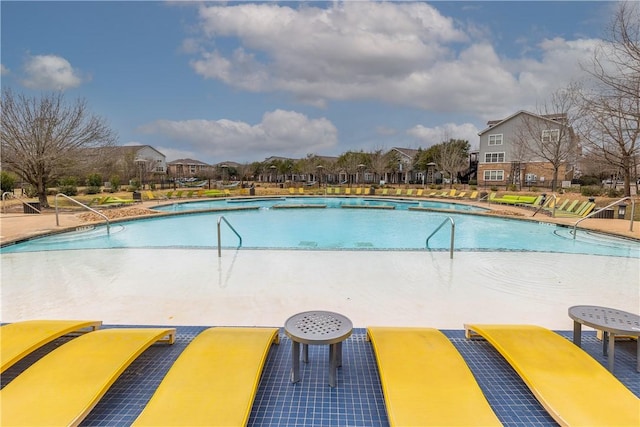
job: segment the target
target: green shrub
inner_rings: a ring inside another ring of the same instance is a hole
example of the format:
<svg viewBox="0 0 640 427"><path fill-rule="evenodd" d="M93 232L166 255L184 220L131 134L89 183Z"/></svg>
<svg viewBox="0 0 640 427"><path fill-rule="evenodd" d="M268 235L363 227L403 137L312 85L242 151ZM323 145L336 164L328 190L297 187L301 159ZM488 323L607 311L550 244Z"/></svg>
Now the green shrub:
<svg viewBox="0 0 640 427"><path fill-rule="evenodd" d="M59 180L59 192L68 196L75 196L79 193L77 188L78 182L76 177L64 177Z"/></svg>
<svg viewBox="0 0 640 427"><path fill-rule="evenodd" d="M112 192L116 192L119 190L120 184L120 177L117 175L113 175L110 177L110 181L109 181L111 186L109 191Z"/></svg>
<svg viewBox="0 0 640 427"><path fill-rule="evenodd" d="M623 196L624 195L624 191L623 190L619 190L612 188L610 188L606 190L606 193L607 197L612 198L619 198Z"/></svg>
<svg viewBox="0 0 640 427"><path fill-rule="evenodd" d="M582 186L593 186L600 185L601 181L598 177L592 176L584 176L578 179L578 183Z"/></svg>
<svg viewBox="0 0 640 427"><path fill-rule="evenodd" d="M476 186L477 184L477 180L469 180L468 184L471 186Z"/></svg>
<svg viewBox="0 0 640 427"><path fill-rule="evenodd" d="M89 187L101 187L102 185L102 177L100 174L94 173L93 174L89 174L86 181L86 185Z"/></svg>
<svg viewBox="0 0 640 427"><path fill-rule="evenodd" d="M99 186L90 186L85 189L86 194L96 194L100 193L101 189Z"/></svg>
<svg viewBox="0 0 640 427"><path fill-rule="evenodd" d="M37 189L34 187L30 185L24 189L24 191L25 195L30 198L37 197L38 195Z"/></svg>
<svg viewBox="0 0 640 427"><path fill-rule="evenodd" d="M490 190L494 192L498 191L498 187L496 186L492 186L491 185Z"/></svg>
<svg viewBox="0 0 640 427"><path fill-rule="evenodd" d="M589 197L593 197L600 196L602 192L602 188L598 186L582 186L580 190L580 193L584 196Z"/></svg>
<svg viewBox="0 0 640 427"><path fill-rule="evenodd" d="M2 171L0 174L0 186L2 193L8 192L12 192L14 190L17 179L16 175L10 172Z"/></svg>
<svg viewBox="0 0 640 427"><path fill-rule="evenodd" d="M516 184L509 184L508 187L508 191L514 192L517 191L517 187Z"/></svg>

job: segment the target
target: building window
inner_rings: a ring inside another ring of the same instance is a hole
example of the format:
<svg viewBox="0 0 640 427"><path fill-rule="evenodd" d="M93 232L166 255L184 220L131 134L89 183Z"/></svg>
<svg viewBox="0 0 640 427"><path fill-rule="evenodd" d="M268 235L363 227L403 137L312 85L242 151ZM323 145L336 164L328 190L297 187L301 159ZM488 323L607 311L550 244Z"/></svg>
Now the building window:
<svg viewBox="0 0 640 427"><path fill-rule="evenodd" d="M500 163L505 161L505 153L503 152L487 152L489 153L485 153L485 162L488 163Z"/></svg>
<svg viewBox="0 0 640 427"><path fill-rule="evenodd" d="M503 181L504 179L504 170L487 170L485 171L484 172L484 180L487 181Z"/></svg>
<svg viewBox="0 0 640 427"><path fill-rule="evenodd" d="M489 146L502 145L503 143L503 134L494 134L488 136L488 144Z"/></svg>
<svg viewBox="0 0 640 427"><path fill-rule="evenodd" d="M559 141L560 131L557 129L552 129L550 130L543 130L542 133L542 142L545 143L557 142Z"/></svg>

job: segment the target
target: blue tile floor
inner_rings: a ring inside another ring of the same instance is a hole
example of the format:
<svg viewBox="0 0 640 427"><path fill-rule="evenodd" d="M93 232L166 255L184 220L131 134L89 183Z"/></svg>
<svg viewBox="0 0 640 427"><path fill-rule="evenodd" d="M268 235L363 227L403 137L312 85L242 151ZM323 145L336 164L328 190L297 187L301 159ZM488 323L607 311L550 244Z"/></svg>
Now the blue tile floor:
<svg viewBox="0 0 640 427"><path fill-rule="evenodd" d="M355 329L353 334L343 345L343 364L338 373L338 384L336 388L328 387L328 346L310 346L309 351L310 363L301 365L302 382L290 384L291 348L289 339L281 332L279 345L272 345L248 423L249 426L387 426L388 423L374 355L363 329ZM549 416L505 360L487 342L480 340L465 340L463 330L443 330L469 365L492 407L505 426L556 426L554 420ZM121 376L82 423L87 426L113 426L128 425L137 417L171 365L186 346L205 327L177 327L177 342L173 345L155 345L142 354ZM621 341L616 344L615 375L635 394L640 397L640 373L636 372L636 341ZM3 373L1 380L2 387L36 360L71 338L63 337L44 347ZM602 354L602 345L593 332L583 332L583 348L606 367L606 359ZM562 330L561 334L571 340L571 332Z"/></svg>

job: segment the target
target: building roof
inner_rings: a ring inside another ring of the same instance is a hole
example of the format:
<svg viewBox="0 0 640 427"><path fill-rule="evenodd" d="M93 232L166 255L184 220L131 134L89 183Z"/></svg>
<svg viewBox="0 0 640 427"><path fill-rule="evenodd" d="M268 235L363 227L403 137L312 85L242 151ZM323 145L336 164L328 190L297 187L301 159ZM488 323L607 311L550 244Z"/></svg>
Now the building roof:
<svg viewBox="0 0 640 427"><path fill-rule="evenodd" d="M522 114L526 114L543 120L547 120L556 123L562 124L566 124L567 120L567 116L566 113L559 113L555 114L541 115L530 112L523 110L521 110L503 119L499 120L490 120L486 123L488 127L478 133L479 136L483 134L496 126L506 122Z"/></svg>
<svg viewBox="0 0 640 427"><path fill-rule="evenodd" d="M186 158L188 159L179 159L166 163L169 165L194 165L209 166L207 163L201 162L202 161Z"/></svg>

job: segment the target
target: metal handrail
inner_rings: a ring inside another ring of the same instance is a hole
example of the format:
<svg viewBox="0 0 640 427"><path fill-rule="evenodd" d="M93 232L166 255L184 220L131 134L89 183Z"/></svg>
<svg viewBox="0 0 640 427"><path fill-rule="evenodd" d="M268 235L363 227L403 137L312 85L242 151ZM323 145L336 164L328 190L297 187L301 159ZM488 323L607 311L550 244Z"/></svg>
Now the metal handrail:
<svg viewBox="0 0 640 427"><path fill-rule="evenodd" d="M553 198L552 217L556 218L555 217L556 208L557 204L557 197L555 193L553 193L548 197ZM539 212L544 209L545 203L546 205L546 199L544 202L543 201L533 214L532 217L533 217Z"/></svg>
<svg viewBox="0 0 640 427"><path fill-rule="evenodd" d="M624 201L630 200L632 205L629 231L633 231L633 226L635 211L635 201L631 196L627 196L614 202L598 210L593 212L586 216L580 219L575 223L572 231L574 240L576 237L577 231L577 227L579 223L597 214L603 210L620 204Z"/></svg>
<svg viewBox="0 0 640 427"><path fill-rule="evenodd" d="M58 205L58 197L61 196L80 206L85 208L90 211L100 216L105 219L107 227L107 234L110 235L110 222L107 216L100 212L72 198L62 193L55 194L55 205L56 221L56 225L59 226Z"/></svg>
<svg viewBox="0 0 640 427"><path fill-rule="evenodd" d="M236 235L239 239L239 243L238 248L242 246L242 238L240 235L224 216L220 216L218 219L217 224L217 233L218 253L218 257L221 257L221 222L224 221L227 225Z"/></svg>
<svg viewBox="0 0 640 427"><path fill-rule="evenodd" d="M427 237L426 242L426 246L428 249L428 243L430 238L438 232L447 222L447 220L450 221L451 225L451 229L450 250L450 259L453 259L454 246L455 228L455 223L452 217L448 217Z"/></svg>
<svg viewBox="0 0 640 427"><path fill-rule="evenodd" d="M4 196L10 196L19 201L24 205L29 206L29 208L39 213L39 214L43 213L38 209L36 208L28 202L25 201L19 197L17 197L11 192L4 192L1 197L2 201L2 207L3 213L6 213L6 207L5 203L6 197Z"/></svg>

